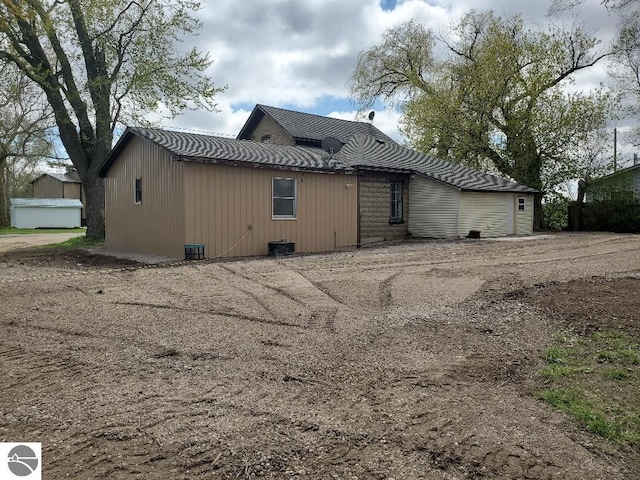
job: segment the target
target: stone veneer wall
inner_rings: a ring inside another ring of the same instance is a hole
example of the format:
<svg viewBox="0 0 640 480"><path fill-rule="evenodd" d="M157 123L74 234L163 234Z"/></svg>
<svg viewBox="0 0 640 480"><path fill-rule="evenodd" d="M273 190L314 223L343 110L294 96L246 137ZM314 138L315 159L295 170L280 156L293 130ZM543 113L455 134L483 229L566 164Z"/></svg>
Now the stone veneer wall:
<svg viewBox="0 0 640 480"><path fill-rule="evenodd" d="M360 220L360 244L406 238L408 233L409 203L409 176L400 177L394 176L359 176L359 198ZM390 224L390 183L392 182L403 181L403 223L397 224Z"/></svg>

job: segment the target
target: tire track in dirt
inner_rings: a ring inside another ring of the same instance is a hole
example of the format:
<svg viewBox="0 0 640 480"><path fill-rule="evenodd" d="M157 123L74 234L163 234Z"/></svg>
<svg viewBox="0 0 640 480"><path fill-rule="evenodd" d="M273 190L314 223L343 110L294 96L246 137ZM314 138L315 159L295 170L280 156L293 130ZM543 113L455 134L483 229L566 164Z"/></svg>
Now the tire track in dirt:
<svg viewBox="0 0 640 480"><path fill-rule="evenodd" d="M379 285L378 291L378 295L380 307L385 308L390 306L393 302L392 288L393 282L397 277L403 273L403 271L399 271L389 276L382 281Z"/></svg>
<svg viewBox="0 0 640 480"><path fill-rule="evenodd" d="M278 264L297 274L314 287L333 301L343 306L348 306L343 300L336 295L328 288L321 283L313 280L307 275L305 275L302 271L284 263L279 261Z"/></svg>
<svg viewBox="0 0 640 480"><path fill-rule="evenodd" d="M234 270L226 265L221 264L217 264L217 266L228 272L254 284L261 286L263 288L268 289L275 292L280 295L281 295L297 304L307 308L307 305L303 302L290 293L280 288L267 284L261 282L239 272Z"/></svg>
<svg viewBox="0 0 640 480"><path fill-rule="evenodd" d="M258 295L246 289L239 287L235 287L240 291L247 295L247 296L251 298L261 307L262 307L269 316L276 319L276 316L269 306L267 302L266 302Z"/></svg>
<svg viewBox="0 0 640 480"><path fill-rule="evenodd" d="M228 311L216 310L200 310L172 305L141 302L118 301L113 302L107 302L113 304L143 307L161 309L175 310L206 315L218 316L234 318L251 322L298 328L302 329L307 328L303 325L301 325L274 319L266 319Z"/></svg>

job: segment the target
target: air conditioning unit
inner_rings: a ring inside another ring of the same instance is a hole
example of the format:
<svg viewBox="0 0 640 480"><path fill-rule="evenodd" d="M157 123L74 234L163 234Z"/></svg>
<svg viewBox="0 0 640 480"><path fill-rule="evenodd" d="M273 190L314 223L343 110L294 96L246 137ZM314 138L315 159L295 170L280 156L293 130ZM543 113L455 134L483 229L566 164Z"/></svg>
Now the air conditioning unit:
<svg viewBox="0 0 640 480"><path fill-rule="evenodd" d="M268 242L268 256L275 256L290 255L295 253L295 242L288 242L284 240L279 241L272 241Z"/></svg>

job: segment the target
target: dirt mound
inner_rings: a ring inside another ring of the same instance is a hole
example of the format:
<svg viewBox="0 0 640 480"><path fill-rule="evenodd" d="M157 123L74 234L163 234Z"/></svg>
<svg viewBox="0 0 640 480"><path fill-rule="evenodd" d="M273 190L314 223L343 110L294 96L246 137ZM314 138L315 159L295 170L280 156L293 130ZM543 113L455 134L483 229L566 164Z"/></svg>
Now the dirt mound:
<svg viewBox="0 0 640 480"><path fill-rule="evenodd" d="M577 332L582 334L602 330L622 330L634 336L640 336L640 278L624 278L610 279L599 277L595 277L587 280L579 280L561 283L549 283L536 285L525 292L519 292L516 296L522 300L539 307L550 317L567 323Z"/></svg>

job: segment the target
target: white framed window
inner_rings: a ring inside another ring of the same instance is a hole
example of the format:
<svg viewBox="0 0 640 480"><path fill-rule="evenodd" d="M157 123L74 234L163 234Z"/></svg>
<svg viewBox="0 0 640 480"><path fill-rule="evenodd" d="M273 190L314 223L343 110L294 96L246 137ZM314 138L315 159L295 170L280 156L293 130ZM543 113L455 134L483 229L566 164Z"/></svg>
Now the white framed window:
<svg viewBox="0 0 640 480"><path fill-rule="evenodd" d="M135 179L134 190L134 203L137 204L141 204L142 196L142 185L141 178L137 178Z"/></svg>
<svg viewBox="0 0 640 480"><path fill-rule="evenodd" d="M273 178L272 183L272 219L296 219L296 180L292 178Z"/></svg>
<svg viewBox="0 0 640 480"><path fill-rule="evenodd" d="M401 223L403 220L403 182L390 182L390 216L389 223Z"/></svg>
<svg viewBox="0 0 640 480"><path fill-rule="evenodd" d="M526 207L526 198L524 197L518 197L518 211L521 212L525 211Z"/></svg>

